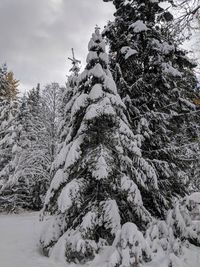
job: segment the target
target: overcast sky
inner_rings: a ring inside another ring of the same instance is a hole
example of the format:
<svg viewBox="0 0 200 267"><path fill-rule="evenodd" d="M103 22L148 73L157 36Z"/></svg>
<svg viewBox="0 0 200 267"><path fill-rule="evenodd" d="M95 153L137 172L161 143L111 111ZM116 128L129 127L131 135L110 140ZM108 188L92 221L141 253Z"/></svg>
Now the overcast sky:
<svg viewBox="0 0 200 267"><path fill-rule="evenodd" d="M66 80L66 75L70 67L70 62L67 62L67 57L71 55L71 47L75 49L76 55L82 62L84 66L87 53L87 45L92 32L96 24L103 27L110 18L111 20L114 9L111 3L104 3L103 0L0 0L0 23L1 27L0 40L0 64L6 62L9 69L13 71L16 78L20 80L22 90L28 90L34 86L39 82L43 85L50 82L56 81L63 85Z"/></svg>

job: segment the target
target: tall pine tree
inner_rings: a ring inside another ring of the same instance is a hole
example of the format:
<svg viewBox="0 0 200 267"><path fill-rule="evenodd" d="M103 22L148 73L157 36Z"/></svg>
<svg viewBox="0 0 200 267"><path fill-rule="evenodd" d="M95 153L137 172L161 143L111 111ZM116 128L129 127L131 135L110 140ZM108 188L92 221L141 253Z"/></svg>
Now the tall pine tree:
<svg viewBox="0 0 200 267"><path fill-rule="evenodd" d="M157 184L155 170L149 163L142 158L140 149L141 135L134 135L130 128L126 113L126 108L117 92L116 86L108 67L108 57L105 51L105 43L97 27L89 43L89 53L87 57L87 65L84 71L78 76L78 85L74 91L73 100L67 134L62 147L54 161L54 176L47 194L43 211L44 215L48 212L51 216L48 221L40 240L44 255L52 256L58 253L64 257L68 262L83 263L94 258L101 248L107 245L111 245L116 237L116 252L118 256L116 264L123 263L125 259L129 263L138 256L139 261L149 257L146 243L141 232L152 219L150 214L144 206L138 186L145 188L151 187L151 191L157 192ZM123 252L126 247L130 257L124 257Z"/></svg>
<svg viewBox="0 0 200 267"><path fill-rule="evenodd" d="M13 140L12 153L9 161L7 165L9 170L7 174L7 179L0 191L0 196L1 210L8 212L17 212L23 209L31 209L32 197L30 194L30 187L31 181L26 177L23 166L25 159L25 152L30 145L30 142L28 138L28 114L26 97L24 96L23 98L18 100L18 107L16 110L15 116L12 121L13 135L14 136Z"/></svg>
<svg viewBox="0 0 200 267"><path fill-rule="evenodd" d="M56 98L52 98L51 93L54 93L54 87L50 90L51 88L47 87L42 99L39 86L37 88L32 90L28 93L28 97L24 96L19 102L19 107L12 121L12 125L14 136L14 140L11 155L7 165L8 172L7 175L7 180L1 190L1 208L6 211L18 212L21 208L26 209L39 210L42 206L44 197L50 182L50 168L53 157L55 143L54 132L54 128L51 124L55 122L54 110L50 108L55 106L54 102Z"/></svg>
<svg viewBox="0 0 200 267"><path fill-rule="evenodd" d="M3 65L0 69L0 189L2 188L7 181L11 170L10 161L12 157L13 145L14 147L16 137L15 134L13 124L14 118L16 111L17 105L15 101L12 101L12 97L10 97L10 92L12 89L13 84L8 81L7 77L8 73L6 65Z"/></svg>
<svg viewBox="0 0 200 267"><path fill-rule="evenodd" d="M72 66L70 70L71 74L69 75L67 80L66 87L62 87L63 91L61 95L60 106L60 120L58 132L59 137L61 145L62 147L62 144L65 139L67 134L66 129L68 129L68 125L70 121L70 113L73 102L73 95L76 90L78 82L77 80L79 72L80 72L80 65L81 61L75 58L74 51L72 48L72 58L67 58L72 62Z"/></svg>
<svg viewBox="0 0 200 267"><path fill-rule="evenodd" d="M50 169L52 157L52 145L50 136L51 134L49 128L50 122L45 120L47 119L46 112L46 107L44 110L44 105L42 101L42 98L40 90L40 85L38 84L36 88L37 89L33 88L28 94L27 101L28 118L27 119L27 129L26 136L29 141L29 145L24 151L22 160L21 171L22 176L29 180L30 194L32 197L32 201L31 205L32 209L38 210L42 207L45 194L49 185L50 181Z"/></svg>
<svg viewBox="0 0 200 267"><path fill-rule="evenodd" d="M142 194L145 207L153 214L158 217L162 218L167 209L171 207L174 199L184 196L187 192L187 186L191 179L191 170L192 164L196 161L199 148L198 140L199 136L199 126L200 112L199 108L193 101L197 96L197 81L193 71L195 64L190 61L187 57L187 53L179 48L177 37L172 34L170 30L173 25L173 16L161 6L162 0L155 1L147 0L104 0L104 2L112 1L116 8L115 17L115 21L109 23L104 32L110 42L111 66L120 96L127 107L132 129L135 133L140 133L143 137L142 148L142 156L155 167L159 190L162 197L160 200L153 197L152 193L143 190Z"/></svg>

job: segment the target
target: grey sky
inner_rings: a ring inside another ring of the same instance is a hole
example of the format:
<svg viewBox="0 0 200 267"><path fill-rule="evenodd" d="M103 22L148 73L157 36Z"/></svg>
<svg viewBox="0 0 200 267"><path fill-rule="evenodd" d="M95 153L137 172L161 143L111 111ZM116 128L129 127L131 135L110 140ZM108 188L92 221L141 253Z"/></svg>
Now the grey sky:
<svg viewBox="0 0 200 267"><path fill-rule="evenodd" d="M81 59L83 65L85 64L85 60L87 53L87 45L92 32L96 24L103 27L112 16L114 8L110 3L104 3L103 0L0 0L0 23L1 27L0 40L0 64L7 62L8 68L14 72L16 78L20 80L22 89L29 89L39 82L43 85L50 82L55 81L64 84L68 70L70 65L66 58L71 55L71 46L75 49L77 57Z"/></svg>

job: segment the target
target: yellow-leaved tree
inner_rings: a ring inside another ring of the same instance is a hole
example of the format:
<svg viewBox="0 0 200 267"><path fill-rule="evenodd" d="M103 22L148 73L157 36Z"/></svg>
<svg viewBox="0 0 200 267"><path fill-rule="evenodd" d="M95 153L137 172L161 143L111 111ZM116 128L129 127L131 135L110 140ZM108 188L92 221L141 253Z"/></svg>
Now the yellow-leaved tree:
<svg viewBox="0 0 200 267"><path fill-rule="evenodd" d="M12 101L16 100L18 92L19 80L15 79L14 75L12 71L8 71L7 66L8 65L4 64L0 67L0 96L2 100L8 100L9 102Z"/></svg>
<svg viewBox="0 0 200 267"><path fill-rule="evenodd" d="M18 93L19 80L15 79L14 75L12 71L8 71L10 72L7 72L5 77L7 82L8 82L9 86L9 91L8 89L7 95L10 100L15 100Z"/></svg>

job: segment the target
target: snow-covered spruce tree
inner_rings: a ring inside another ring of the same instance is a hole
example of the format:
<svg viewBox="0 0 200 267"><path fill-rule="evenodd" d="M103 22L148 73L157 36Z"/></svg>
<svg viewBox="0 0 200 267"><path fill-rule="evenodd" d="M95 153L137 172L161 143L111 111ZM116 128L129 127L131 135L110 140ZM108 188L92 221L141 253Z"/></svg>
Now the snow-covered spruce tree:
<svg viewBox="0 0 200 267"><path fill-rule="evenodd" d="M23 163L24 151L31 145L27 137L28 130L27 127L28 119L28 115L26 106L26 98L25 96L18 101L18 107L16 110L14 119L12 120L13 134L14 138L13 141L12 154L10 160L8 164L9 173L7 174L8 178L1 189L0 194L1 210L8 212L18 212L21 208L26 209L30 208L30 203L32 202L32 198L30 195L30 182L22 172L24 171L22 167Z"/></svg>
<svg viewBox="0 0 200 267"><path fill-rule="evenodd" d="M68 134L65 140L65 144L59 152L54 162L55 173L46 197L43 213L51 215L46 224L40 240L41 246L44 254L52 257L60 255L69 262L79 262L83 263L94 258L96 253L104 246L113 244L115 248L110 260L114 266L131 266L131 264L145 260L149 257L148 247L141 232L151 220L150 213L144 208L138 185L142 188L146 188L149 183L153 190L157 191L157 184L155 172L151 165L141 157L140 146L140 135L134 135L130 128L126 114L126 108L117 92L116 86L108 67L108 57L105 51L105 43L97 27L89 43L89 51L86 68L78 77L79 83L74 95Z"/></svg>
<svg viewBox="0 0 200 267"><path fill-rule="evenodd" d="M193 178L192 189L195 191L200 191L200 152L198 155L198 162L197 160L196 164L193 165L193 176L194 174Z"/></svg>
<svg viewBox="0 0 200 267"><path fill-rule="evenodd" d="M42 208L44 197L49 186L50 180L50 171L51 161L53 157L51 151L52 153L52 145L50 136L51 134L49 127L50 123L47 119L46 110L44 107L41 97L40 86L38 85L36 89L32 89L28 94L27 103L28 115L27 136L30 142L26 149L23 151L23 155L21 163L21 175L26 177L30 182L30 194L32 197L32 201L31 208L38 210Z"/></svg>
<svg viewBox="0 0 200 267"><path fill-rule="evenodd" d="M76 59L74 54L74 50L72 48L72 58L67 58L72 61L72 66L70 70L68 70L72 73L69 75L67 81L66 86L61 89L63 90L61 96L59 114L60 114L58 131L59 141L57 154L60 150L62 147L68 133L69 126L71 114L71 109L74 101L73 96L76 93L77 89L78 79L78 75L80 71L80 64L81 62L77 59Z"/></svg>
<svg viewBox="0 0 200 267"><path fill-rule="evenodd" d="M167 218L167 224L172 228L174 233L176 237L178 237L182 240L187 240L191 243L197 246L200 246L200 226L198 220L199 222L200 216L200 192L196 192L188 196L179 201L175 204L173 209L169 211Z"/></svg>
<svg viewBox="0 0 200 267"><path fill-rule="evenodd" d="M1 101L0 114L0 156L1 154L0 161L0 181L1 186L3 185L8 178L9 174L9 170L8 165L10 160L12 156L12 148L14 144L14 140L12 123L14 114L12 114L13 108L11 104L6 100L0 100Z"/></svg>
<svg viewBox="0 0 200 267"><path fill-rule="evenodd" d="M171 34L170 30L173 23L173 16L161 7L162 0L153 1L149 0L104 0L105 2L112 1L116 8L115 17L115 21L109 23L104 32L108 39L110 44L111 66L120 96L127 107L131 126L133 131L142 135L144 139L141 148L143 157L155 167L159 190L162 199L151 191L141 190L142 195L145 207L153 214L162 219L166 210L171 207L174 197L177 198L184 196L187 191L186 183L191 180L191 166L196 159L199 148L198 142L200 113L199 108L194 104L192 100L197 98L197 81L193 71L195 64L188 59L186 52L180 49L177 41L177 37Z"/></svg>
<svg viewBox="0 0 200 267"><path fill-rule="evenodd" d="M1 100L6 98L7 94L7 92L9 89L9 84L6 78L7 72L7 68L6 64L5 64L1 66L0 69L0 85L1 90L0 92Z"/></svg>
<svg viewBox="0 0 200 267"><path fill-rule="evenodd" d="M15 212L22 208L27 209L38 210L42 207L44 198L50 182L50 174L49 176L52 156L51 130L50 132L51 123L50 122L52 118L47 117L47 109L41 100L40 88L39 85L36 89L32 89L28 94L28 96L24 96L21 104L19 100L19 108L12 123L15 136L15 140L9 164L9 172L7 181L1 191L2 199L4 202L4 210Z"/></svg>
<svg viewBox="0 0 200 267"><path fill-rule="evenodd" d="M8 179L10 170L10 166L9 164L12 157L12 152L13 146L15 142L15 137L13 125L13 121L16 109L16 103L11 100L9 91L11 90L11 85L8 81L6 77L7 73L7 69L4 65L0 70L0 189L5 183Z"/></svg>
<svg viewBox="0 0 200 267"><path fill-rule="evenodd" d="M80 71L80 61L75 58L74 54L74 50L72 48L72 52L73 58L69 58L72 62L72 68L69 70L71 73L68 77L66 85L67 86L62 88L62 92L60 96L61 98L59 102L59 121L57 133L58 139L56 154L59 155L63 150L66 146L66 142L65 141L70 130L71 112L72 107L76 98L77 89L78 81L78 75ZM51 178L52 178L58 169L57 163L56 165L55 163L56 161L52 163L51 170Z"/></svg>

